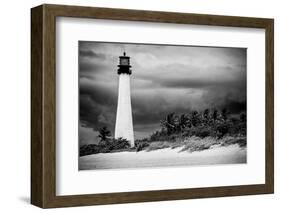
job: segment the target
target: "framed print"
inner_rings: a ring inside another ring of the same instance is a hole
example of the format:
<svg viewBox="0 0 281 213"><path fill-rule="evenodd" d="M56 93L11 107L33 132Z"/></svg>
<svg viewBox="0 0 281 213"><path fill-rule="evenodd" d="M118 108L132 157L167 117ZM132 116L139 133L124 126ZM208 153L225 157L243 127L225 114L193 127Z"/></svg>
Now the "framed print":
<svg viewBox="0 0 281 213"><path fill-rule="evenodd" d="M42 5L31 9L31 97L32 122L31 159L31 204L44 208L155 201L274 193L274 45L274 19L208 15L117 9L54 5Z"/></svg>

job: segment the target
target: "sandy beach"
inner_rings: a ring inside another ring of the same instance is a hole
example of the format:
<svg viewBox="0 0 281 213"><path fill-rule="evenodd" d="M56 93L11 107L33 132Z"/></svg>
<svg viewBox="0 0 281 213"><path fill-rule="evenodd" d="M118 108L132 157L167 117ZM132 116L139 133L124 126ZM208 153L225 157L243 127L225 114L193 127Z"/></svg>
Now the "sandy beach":
<svg viewBox="0 0 281 213"><path fill-rule="evenodd" d="M151 151L129 152L103 153L89 155L80 157L79 162L79 170L106 169L134 168L157 167L184 166L206 165L223 164L237 164L246 163L247 161L246 153L247 151L245 147L241 148L236 144L224 147L219 146L215 146L210 149L206 150L193 152L183 151L181 153L182 147L180 147L173 149L169 148Z"/></svg>

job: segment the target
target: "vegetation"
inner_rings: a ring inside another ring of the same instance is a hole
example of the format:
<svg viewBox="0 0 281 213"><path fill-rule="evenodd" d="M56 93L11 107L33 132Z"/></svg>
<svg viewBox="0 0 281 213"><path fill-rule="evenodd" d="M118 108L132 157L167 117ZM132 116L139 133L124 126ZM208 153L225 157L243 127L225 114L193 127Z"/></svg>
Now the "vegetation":
<svg viewBox="0 0 281 213"><path fill-rule="evenodd" d="M128 150L130 149L130 145L128 140L121 138L116 139L112 138L107 138L106 140L102 141L98 144L92 144L84 145L80 147L80 156L88 155L92 154L103 153L108 153L118 151Z"/></svg>
<svg viewBox="0 0 281 213"><path fill-rule="evenodd" d="M206 109L200 113L196 110L189 113L176 115L175 113L169 113L164 119L160 121L161 130L156 131L148 138L141 140L137 140L136 142L137 151L144 150L149 151L168 147L173 148L181 146L184 146L183 150L195 151L207 149L214 145L219 144L224 146L233 144L237 144L241 146L246 146L246 114L242 113L239 115L230 115L227 109L223 109L219 112L216 108L211 113L211 109Z"/></svg>
<svg viewBox="0 0 281 213"><path fill-rule="evenodd" d="M104 127L99 130L99 134L98 136L100 139L101 144L102 142L106 142L111 135L110 131L106 128L108 127Z"/></svg>
<svg viewBox="0 0 281 213"><path fill-rule="evenodd" d="M171 113L167 115L165 119L161 121L161 125L162 129L153 133L150 137L150 141L162 141L167 140L169 141L177 139L180 136L187 137L196 136L202 138L206 137L211 136L215 138L220 139L226 135L237 136L246 136L246 117L245 113L241 113L240 116L230 116L227 110L223 109L220 114L216 109L211 114L209 109L205 109L202 113L198 113L197 111L193 111L188 114L175 115L175 113Z"/></svg>
<svg viewBox="0 0 281 213"><path fill-rule="evenodd" d="M196 111L196 110L189 113L176 115L174 112L168 114L164 119L160 121L160 125L161 129L150 135L150 137L135 141L135 148L131 148L128 140L121 138L115 139L110 137L111 135L110 131L105 127L101 128L98 136L100 140L99 144L91 144L80 147L80 156L91 154L112 152L119 151L139 151L144 150L149 151L166 148L172 148L183 147L181 151L198 151L211 148L210 147L218 144L224 146L233 144L237 144L240 146L246 146L246 114L242 113L239 115L230 115L226 108L219 111L215 108L212 112L210 109L206 109L201 112Z"/></svg>
<svg viewBox="0 0 281 213"><path fill-rule="evenodd" d="M117 150L121 150L128 149L130 148L130 144L129 141L123 138L117 138L117 139L109 137L111 136L111 135L110 131L106 128L108 127L102 127L99 131L98 139L99 137L100 139L99 144L92 144L84 145L80 147L80 156L89 155L89 154L106 153L113 152Z"/></svg>

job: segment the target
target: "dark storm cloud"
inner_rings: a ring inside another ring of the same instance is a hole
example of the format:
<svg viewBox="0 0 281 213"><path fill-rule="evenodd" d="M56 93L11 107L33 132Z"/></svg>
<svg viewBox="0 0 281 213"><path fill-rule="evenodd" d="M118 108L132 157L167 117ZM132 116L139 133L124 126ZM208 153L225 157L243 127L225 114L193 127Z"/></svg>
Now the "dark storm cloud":
<svg viewBox="0 0 281 213"><path fill-rule="evenodd" d="M96 102L100 104L109 104L113 102L116 102L117 88L109 86L104 83L100 82L96 82L92 84L89 83L91 82L85 82L87 81L80 80L80 95L85 95L88 97L89 97Z"/></svg>
<svg viewBox="0 0 281 213"><path fill-rule="evenodd" d="M92 78L94 77L93 73L94 71L96 75L97 72L102 72L102 71L105 66L99 64L95 64L91 62L83 61L85 62L80 61L82 62L79 65L79 71L80 69L79 76L81 77L85 77Z"/></svg>
<svg viewBox="0 0 281 213"><path fill-rule="evenodd" d="M112 130L113 126L115 117L115 111L116 107L117 99L116 100L117 92L114 87L110 87L105 84L96 82L92 84L86 82L80 79L80 89L79 93L80 97L80 117L81 123L94 129L97 130L104 125L109 126Z"/></svg>
<svg viewBox="0 0 281 213"><path fill-rule="evenodd" d="M203 88L220 87L224 87L237 86L237 84L238 82L223 80L215 80L209 79L211 80L205 79L184 79L180 78L182 79L167 79L163 80L159 79L158 81L156 80L155 82L158 82L161 86L171 88Z"/></svg>
<svg viewBox="0 0 281 213"><path fill-rule="evenodd" d="M114 111L115 107L114 108L109 106L103 105L96 102L88 96L86 95L81 95L80 98L80 107L79 105L80 111L80 121L82 126L91 128L96 131L103 126L106 126L112 129L114 124L115 115Z"/></svg>
<svg viewBox="0 0 281 213"><path fill-rule="evenodd" d="M87 140L85 135L91 135L87 129L88 128L95 130L95 134L100 127L107 126L114 133L115 120L116 116L118 81L117 68L119 57L125 50L131 58L132 71L131 80L131 92L133 117L135 137L138 138L146 137L159 128L159 122L169 112L186 113L192 110L204 110L205 108L218 109L226 108L232 113L239 113L246 110L246 49L240 48L219 48L176 46L150 45L85 42L80 41L79 46L80 118L80 125L85 133L83 141Z"/></svg>
<svg viewBox="0 0 281 213"><path fill-rule="evenodd" d="M97 53L92 50L86 50L80 49L79 52L79 57L87 57L94 58L105 59L105 55L103 54L99 54Z"/></svg>

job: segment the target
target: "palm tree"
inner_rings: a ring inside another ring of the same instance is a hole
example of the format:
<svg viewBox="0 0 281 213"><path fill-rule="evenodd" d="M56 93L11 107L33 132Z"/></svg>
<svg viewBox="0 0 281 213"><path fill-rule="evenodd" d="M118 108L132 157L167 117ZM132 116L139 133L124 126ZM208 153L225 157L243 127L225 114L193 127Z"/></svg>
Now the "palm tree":
<svg viewBox="0 0 281 213"><path fill-rule="evenodd" d="M172 134L175 131L176 127L176 120L175 113L169 113L166 117L165 119L160 121L161 122L161 126L165 129L166 129L168 135Z"/></svg>
<svg viewBox="0 0 281 213"><path fill-rule="evenodd" d="M197 111L193 111L191 115L191 122L194 127L198 126L201 122L200 116L198 112Z"/></svg>
<svg viewBox="0 0 281 213"><path fill-rule="evenodd" d="M178 120L177 124L177 128L180 132L181 131L187 127L188 125L189 127L190 121L190 120L188 116L184 114L182 114L178 117L177 121Z"/></svg>
<svg viewBox="0 0 281 213"><path fill-rule="evenodd" d="M112 136L111 135L110 131L108 130L106 126L102 127L100 130L99 128L99 133L98 137L100 138L100 142L105 141L107 141L108 137Z"/></svg>
<svg viewBox="0 0 281 213"><path fill-rule="evenodd" d="M209 109L205 109L203 113L204 122L205 124L209 124L209 118L210 120L209 115L209 111L210 113Z"/></svg>
<svg viewBox="0 0 281 213"><path fill-rule="evenodd" d="M212 116L212 118L215 122L217 120L218 116L218 110L216 109L214 109Z"/></svg>
<svg viewBox="0 0 281 213"><path fill-rule="evenodd" d="M227 119L227 113L228 113L226 108L222 109L222 110L221 114L224 121L228 120Z"/></svg>

